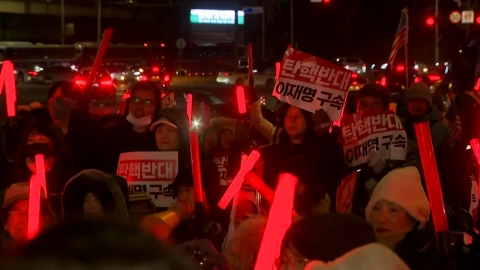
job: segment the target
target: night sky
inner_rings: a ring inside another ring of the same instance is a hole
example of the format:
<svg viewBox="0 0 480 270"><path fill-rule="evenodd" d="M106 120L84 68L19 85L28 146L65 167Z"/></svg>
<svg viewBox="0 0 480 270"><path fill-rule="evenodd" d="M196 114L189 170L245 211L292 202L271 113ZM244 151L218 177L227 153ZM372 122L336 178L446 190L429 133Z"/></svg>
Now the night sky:
<svg viewBox="0 0 480 270"><path fill-rule="evenodd" d="M314 4L307 0L295 0L295 18L296 42L301 50L329 59L334 57L345 56L356 56L361 57L369 63L376 62L386 62L390 52L396 30L398 26L401 11L407 4L409 7L410 28L409 49L415 60L427 63L434 63L434 28L426 25L426 20L429 16L434 14L434 0L332 0L327 4ZM449 52L463 42L465 37L465 31L459 27L450 23L447 16L452 10L456 9L453 0L440 0L440 12L439 27L442 38L440 42L440 61L447 61ZM288 14L283 14L284 19L280 23L285 27L289 27ZM288 3L282 9L284 13L289 13ZM478 26L473 26L471 30L477 30Z"/></svg>

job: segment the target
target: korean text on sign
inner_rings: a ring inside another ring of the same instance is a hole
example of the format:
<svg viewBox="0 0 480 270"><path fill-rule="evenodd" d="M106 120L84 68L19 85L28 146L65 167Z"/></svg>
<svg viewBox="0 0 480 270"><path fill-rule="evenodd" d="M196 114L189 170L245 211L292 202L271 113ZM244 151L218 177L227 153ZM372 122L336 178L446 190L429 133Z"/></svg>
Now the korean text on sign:
<svg viewBox="0 0 480 270"><path fill-rule="evenodd" d="M314 113L317 110L324 109L329 116L331 120L339 120L350 84L351 76L351 71L340 66L324 60L293 49L288 49L282 61L280 73L273 91L272 95L280 100Z"/></svg>
<svg viewBox="0 0 480 270"><path fill-rule="evenodd" d="M161 100L162 104L162 108L175 108L177 107L175 93L173 92L170 93L164 96Z"/></svg>
<svg viewBox="0 0 480 270"><path fill-rule="evenodd" d="M178 172L178 152L131 152L127 153L121 153L118 164L117 175L127 178L129 189L135 192L145 192L152 198L152 202L158 207L168 207L174 202L173 197L173 191L168 188L175 178Z"/></svg>
<svg viewBox="0 0 480 270"><path fill-rule="evenodd" d="M374 149L378 150L383 158L393 160L405 160L407 153L407 137L400 120L392 111L386 111L368 110L349 115L342 117L340 125L341 129L341 142L343 146L344 154L347 163L350 168L367 162L369 152Z"/></svg>

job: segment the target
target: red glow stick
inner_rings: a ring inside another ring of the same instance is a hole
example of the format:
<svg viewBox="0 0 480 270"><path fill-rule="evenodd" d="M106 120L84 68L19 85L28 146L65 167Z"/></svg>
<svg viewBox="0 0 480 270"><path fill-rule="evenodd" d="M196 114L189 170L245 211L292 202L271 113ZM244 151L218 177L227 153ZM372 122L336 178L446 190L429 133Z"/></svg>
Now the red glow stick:
<svg viewBox="0 0 480 270"><path fill-rule="evenodd" d="M200 161L200 156L198 138L198 134L196 131L192 131L189 133L190 141L190 147L192 163L192 169L194 189L194 196L195 202L199 202L204 203L203 194L202 181Z"/></svg>
<svg viewBox="0 0 480 270"><path fill-rule="evenodd" d="M281 67L281 63L280 62L276 62L276 78L277 82L280 74Z"/></svg>
<svg viewBox="0 0 480 270"><path fill-rule="evenodd" d="M112 28L106 28L104 32L103 37L101 42L93 65L87 80L87 82L84 89L88 91L90 90L93 85L95 80L96 80L102 63L106 52L114 32Z"/></svg>
<svg viewBox="0 0 480 270"><path fill-rule="evenodd" d="M16 116L16 104L17 98L15 81L14 68L14 64L10 61L3 61L2 66L2 70L0 76L0 95L2 92L5 83L6 102L7 112L8 117L12 117Z"/></svg>
<svg viewBox="0 0 480 270"><path fill-rule="evenodd" d="M244 87L240 85L236 87L237 100L239 113L242 114L246 113L246 104L244 91Z"/></svg>
<svg viewBox="0 0 480 270"><path fill-rule="evenodd" d="M273 200L275 195L271 188L270 187L266 185L260 177L256 174L255 173L250 171L245 176L245 181L257 191L261 194L262 198L263 198L271 205L273 204Z"/></svg>
<svg viewBox="0 0 480 270"><path fill-rule="evenodd" d="M434 151L431 136L430 129L428 120L423 122L415 123L416 135L422 163L427 189L429 199L434 223L435 230L437 233L442 232L448 232L449 229L445 212L443 197L438 173Z"/></svg>
<svg viewBox="0 0 480 270"><path fill-rule="evenodd" d="M245 175L255 166L255 164L260 157L260 153L254 150L248 157L231 183L221 199L218 204L219 208L225 209L234 196L239 192L244 180Z"/></svg>
<svg viewBox="0 0 480 270"><path fill-rule="evenodd" d="M192 126L192 119L193 103L193 96L192 94L188 94L187 97L187 113L189 121L190 127Z"/></svg>
<svg viewBox="0 0 480 270"><path fill-rule="evenodd" d="M480 146L479 141L475 138L470 141L470 145L476 158L478 164L480 165Z"/></svg>
<svg viewBox="0 0 480 270"><path fill-rule="evenodd" d="M292 212L295 192L298 179L294 175L288 174L283 174L279 176L279 181L273 202L266 225L254 270L260 270L271 269L276 259L280 254L281 243L285 233L291 224L292 220Z"/></svg>
<svg viewBox="0 0 480 270"><path fill-rule="evenodd" d="M45 187L46 183L44 163L44 155L36 155L35 158L36 172L31 178L29 188L29 200L28 223L28 239L33 239L37 234L39 229L40 215L40 203L41 197L42 187Z"/></svg>
<svg viewBox="0 0 480 270"><path fill-rule="evenodd" d="M250 79L253 75L253 58L252 43L248 43L247 46L248 59L249 73L249 77Z"/></svg>

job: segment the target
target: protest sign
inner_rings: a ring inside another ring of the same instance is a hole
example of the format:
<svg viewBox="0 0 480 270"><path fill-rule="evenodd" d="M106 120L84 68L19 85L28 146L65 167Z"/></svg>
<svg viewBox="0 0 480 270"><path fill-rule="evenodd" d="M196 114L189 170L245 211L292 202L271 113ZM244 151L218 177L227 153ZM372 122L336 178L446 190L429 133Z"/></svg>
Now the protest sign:
<svg viewBox="0 0 480 270"><path fill-rule="evenodd" d="M175 178L178 172L178 152L130 152L128 153L122 153L120 156L118 165L117 174L127 179L129 189L135 192L145 192L152 198L152 202L158 207L168 207L174 202L173 195L173 191L168 188Z"/></svg>
<svg viewBox="0 0 480 270"><path fill-rule="evenodd" d="M175 108L177 107L175 94L174 92L170 92L170 93L161 98L162 106L162 108Z"/></svg>
<svg viewBox="0 0 480 270"><path fill-rule="evenodd" d="M294 106L304 109L313 113L317 110L322 109L328 114L331 120L339 120L349 87L352 72L343 67L330 62L290 48L286 52L281 65L280 73L273 91L272 95L281 101L286 102Z"/></svg>
<svg viewBox="0 0 480 270"><path fill-rule="evenodd" d="M336 208L336 213L351 213L356 185L357 181L358 172L355 171L349 175L342 180L341 184L337 187Z"/></svg>
<svg viewBox="0 0 480 270"><path fill-rule="evenodd" d="M214 154L213 159L215 163L216 163L220 178L219 180L221 186L228 186L231 182L232 179L227 179L227 175L228 155L228 151L227 153L223 152L219 152L219 153Z"/></svg>
<svg viewBox="0 0 480 270"><path fill-rule="evenodd" d="M342 117L340 125L341 131L340 140L343 146L344 154L347 163L350 168L367 162L369 151L374 149L378 150L384 159L397 160L405 160L407 153L407 138L406 133L399 118L393 112L389 111L367 110Z"/></svg>

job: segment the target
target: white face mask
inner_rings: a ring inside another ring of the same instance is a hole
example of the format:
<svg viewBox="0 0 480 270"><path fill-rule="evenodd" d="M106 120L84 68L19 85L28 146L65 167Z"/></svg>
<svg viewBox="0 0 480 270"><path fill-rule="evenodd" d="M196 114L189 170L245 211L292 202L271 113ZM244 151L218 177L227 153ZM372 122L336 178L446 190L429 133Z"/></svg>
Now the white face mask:
<svg viewBox="0 0 480 270"><path fill-rule="evenodd" d="M147 116L139 118L135 118L131 113L129 113L126 118L126 120L136 127L145 127L150 125L152 120L152 118L151 116Z"/></svg>

